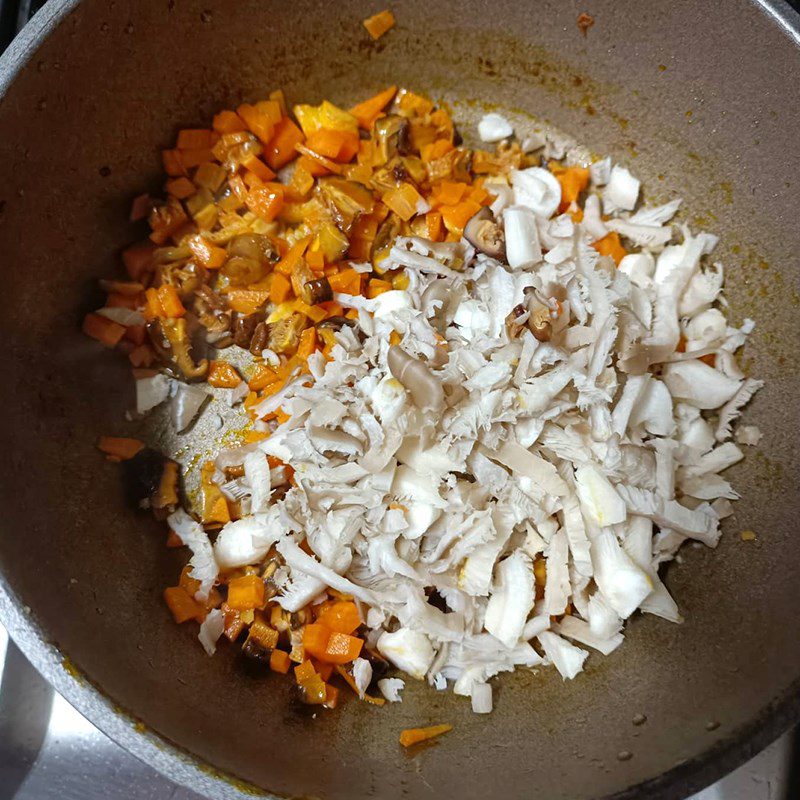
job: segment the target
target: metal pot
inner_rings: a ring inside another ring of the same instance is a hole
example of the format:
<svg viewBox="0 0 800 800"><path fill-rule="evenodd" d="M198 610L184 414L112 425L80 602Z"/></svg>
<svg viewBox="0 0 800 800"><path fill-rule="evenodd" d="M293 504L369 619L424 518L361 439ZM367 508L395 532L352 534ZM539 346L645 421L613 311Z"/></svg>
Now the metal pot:
<svg viewBox="0 0 800 800"><path fill-rule="evenodd" d="M567 799L680 797L720 776L798 719L800 678L799 547L796 540L798 457L798 274L797 177L800 172L800 49L795 17L783 2L676 0L654 3L593 0L595 24L584 37L575 22L584 5L554 0L497 3L407 0L396 7L398 27L373 44L360 22L378 7L348 0L339 3L199 0L52 0L0 62L0 251L3 255L0 332L5 348L0 386L3 444L0 471L2 617L17 642L58 690L104 732L172 778L216 798L249 796L254 791L290 796L412 798L441 796ZM97 456L96 435L118 431L133 395L125 366L78 333L82 312L93 306L92 279L118 270L115 253L138 234L124 221L131 196L160 184L159 147L169 145L176 126L202 123L215 111L282 86L293 99L348 101L391 83L407 85L449 100L484 100L549 119L599 152L611 152L644 179L649 197L682 194L692 222L720 233L734 320L751 315L759 324L746 356L749 370L768 381L749 414L767 435L733 477L743 496L717 552L689 547L666 576L688 621L682 626L637 617L628 628L626 645L567 684L552 670L503 677L492 718L473 716L463 699L410 685L402 704L378 710L357 702L315 719L292 702L287 682L247 672L230 653L207 659L190 629L173 627L159 595L175 576L180 556L163 548L163 529L125 506L119 473ZM436 746L409 758L396 743L400 728L446 720L456 729ZM740 541L741 529L756 530L757 542Z"/></svg>

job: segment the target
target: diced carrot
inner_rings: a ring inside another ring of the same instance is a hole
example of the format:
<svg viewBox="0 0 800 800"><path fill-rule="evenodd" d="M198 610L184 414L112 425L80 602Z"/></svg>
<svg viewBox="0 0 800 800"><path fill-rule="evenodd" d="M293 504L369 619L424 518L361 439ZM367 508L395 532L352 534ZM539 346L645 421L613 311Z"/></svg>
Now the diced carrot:
<svg viewBox="0 0 800 800"><path fill-rule="evenodd" d="M276 305L284 302L292 296L292 289L290 281L283 275L277 272L272 275L270 284L269 295L270 301Z"/></svg>
<svg viewBox="0 0 800 800"><path fill-rule="evenodd" d="M108 455L112 455L116 457L120 460L129 460L139 453L144 447L143 443L137 439L131 438L101 436L97 445L100 450Z"/></svg>
<svg viewBox="0 0 800 800"><path fill-rule="evenodd" d="M242 104L237 109L237 114L244 121L251 132L256 135L261 142L265 145L269 143L274 133L275 128L275 124L268 114L256 106L248 104Z"/></svg>
<svg viewBox="0 0 800 800"><path fill-rule="evenodd" d="M145 344L138 344L129 354L129 360L133 367L149 367L155 362L155 354L151 347ZM137 326L142 328L145 326Z"/></svg>
<svg viewBox="0 0 800 800"><path fill-rule="evenodd" d="M236 175L229 180L229 185L232 192L242 204L244 203L247 197L248 191L241 176Z"/></svg>
<svg viewBox="0 0 800 800"><path fill-rule="evenodd" d="M176 623L180 624L193 619L201 622L205 617L206 613L205 608L191 596L180 586L165 588L163 595L165 601L174 618Z"/></svg>
<svg viewBox="0 0 800 800"><path fill-rule="evenodd" d="M320 660L324 660L329 639L331 635L331 631L323 625L319 624L310 623L305 625L303 632L303 645L306 653Z"/></svg>
<svg viewBox="0 0 800 800"><path fill-rule="evenodd" d="M271 139L265 146L265 158L270 168L277 171L297 156L296 146L304 141L303 133L293 121L287 117L283 117L275 126L274 133Z"/></svg>
<svg viewBox="0 0 800 800"><path fill-rule="evenodd" d="M131 310L135 310L139 307L141 298L134 295L129 295L113 292L108 295L106 299L105 307L110 308L126 308Z"/></svg>
<svg viewBox="0 0 800 800"><path fill-rule="evenodd" d="M310 171L306 169L301 158L295 166L289 186L296 198L300 199L305 197L312 191L314 184L313 176Z"/></svg>
<svg viewBox="0 0 800 800"><path fill-rule="evenodd" d="M221 165L210 162L205 162L198 167L194 176L193 181L198 187L205 188L214 193L218 191L225 181L228 175L227 171Z"/></svg>
<svg viewBox="0 0 800 800"><path fill-rule="evenodd" d="M315 660L314 663L315 670L323 680L327 682L330 678L334 670L334 665L330 663L320 662Z"/></svg>
<svg viewBox="0 0 800 800"><path fill-rule="evenodd" d="M302 154L297 161L297 169L302 169L309 174L312 178L327 175L330 171L316 159Z"/></svg>
<svg viewBox="0 0 800 800"><path fill-rule="evenodd" d="M309 135L305 144L309 149L322 156L344 162L350 161L356 154L359 148L359 138L357 134L348 131L320 129Z"/></svg>
<svg viewBox="0 0 800 800"><path fill-rule="evenodd" d="M593 243L592 247L598 251L602 255L611 256L617 266L627 253L621 243L619 235L616 231L610 231L607 235Z"/></svg>
<svg viewBox="0 0 800 800"><path fill-rule="evenodd" d="M311 660L307 659L294 668L295 677L298 684L305 684L312 680L317 673Z"/></svg>
<svg viewBox="0 0 800 800"><path fill-rule="evenodd" d="M328 279L332 290L337 293L356 294L360 294L360 274L353 269L344 269L336 275L332 275Z"/></svg>
<svg viewBox="0 0 800 800"><path fill-rule="evenodd" d="M384 10L364 20L363 24L374 41L377 40L395 25L395 18L390 10Z"/></svg>
<svg viewBox="0 0 800 800"><path fill-rule="evenodd" d="M331 632L327 642L322 660L338 664L343 664L352 661L359 656L363 645L362 639L338 632Z"/></svg>
<svg viewBox="0 0 800 800"><path fill-rule="evenodd" d="M182 176L167 181L165 185L166 192L179 200L185 199L196 193L196 186L187 178Z"/></svg>
<svg viewBox="0 0 800 800"><path fill-rule="evenodd" d="M262 390L275 383L279 383L283 380L275 370L265 364L259 364L256 368L252 376L248 382L248 386L252 391L257 392Z"/></svg>
<svg viewBox="0 0 800 800"><path fill-rule="evenodd" d="M443 724L422 728L405 729L401 732L399 740L401 745L407 747L431 739L447 732L451 731L453 726L449 724Z"/></svg>
<svg viewBox="0 0 800 800"><path fill-rule="evenodd" d="M147 337L146 329L144 325L134 325L126 327L126 331L125 338L137 345L143 345Z"/></svg>
<svg viewBox="0 0 800 800"><path fill-rule="evenodd" d="M422 202L422 197L413 185L405 181L399 186L384 193L382 197L382 201L388 208L396 213L403 221L407 221L417 214Z"/></svg>
<svg viewBox="0 0 800 800"><path fill-rule="evenodd" d="M137 281L147 272L151 271L154 267L153 255L156 248L154 244L148 240L131 246L122 252L122 257L123 263L128 274L133 281Z"/></svg>
<svg viewBox="0 0 800 800"><path fill-rule="evenodd" d="M577 201L581 193L588 186L590 175L588 168L580 167L573 167L556 169L550 168L561 186L561 190L562 196L559 208L559 213L564 213L572 203Z"/></svg>
<svg viewBox="0 0 800 800"><path fill-rule="evenodd" d="M182 316L187 312L182 303L175 287L170 284L164 284L158 288L158 296L166 318L177 318Z"/></svg>
<svg viewBox="0 0 800 800"><path fill-rule="evenodd" d="M235 610L246 610L262 608L265 603L265 588L264 581L257 575L246 575L232 579L228 584L228 594L227 603L229 607Z"/></svg>
<svg viewBox="0 0 800 800"><path fill-rule="evenodd" d="M233 310L246 315L255 313L269 298L269 292L260 290L235 289L229 292L227 296L228 303Z"/></svg>
<svg viewBox="0 0 800 800"><path fill-rule="evenodd" d="M362 624L356 604L350 601L331 602L317 618L317 622L323 625L331 631L346 634L352 634Z"/></svg>
<svg viewBox="0 0 800 800"><path fill-rule="evenodd" d="M480 204L472 200L467 199L454 206L441 206L442 221L449 232L456 234L460 236L469 219L475 215L481 208Z"/></svg>
<svg viewBox="0 0 800 800"><path fill-rule="evenodd" d="M402 337L400 333L396 331L392 331L390 335L390 345L395 346L393 345L398 345L402 342Z"/></svg>
<svg viewBox="0 0 800 800"><path fill-rule="evenodd" d="M571 218L573 222L578 223L582 222L584 214L583 209L579 208L575 208L568 211L568 213Z"/></svg>
<svg viewBox="0 0 800 800"><path fill-rule="evenodd" d="M236 388L241 382L241 378L235 368L229 362L221 360L213 360L210 362L207 382L212 386L218 388Z"/></svg>
<svg viewBox="0 0 800 800"><path fill-rule="evenodd" d="M189 149L180 151L182 161L184 168L189 169L196 167L205 162L213 161L215 157L210 148L200 148L198 149Z"/></svg>
<svg viewBox="0 0 800 800"><path fill-rule="evenodd" d="M313 321L315 324L320 322L326 318L326 312L318 306L310 306L298 299L297 299L294 304L296 311L303 314Z"/></svg>
<svg viewBox="0 0 800 800"><path fill-rule="evenodd" d="M372 126L379 115L392 99L397 91L397 86L391 86L385 90L362 102L351 108L349 113L353 115L358 121L360 127L369 130Z"/></svg>
<svg viewBox="0 0 800 800"><path fill-rule="evenodd" d="M270 670L283 674L287 674L291 666L291 661L287 652L275 648L270 655Z"/></svg>
<svg viewBox="0 0 800 800"><path fill-rule="evenodd" d="M305 256L307 265L316 272L322 272L325 266L324 255L321 250L316 250L308 249Z"/></svg>
<svg viewBox="0 0 800 800"><path fill-rule="evenodd" d="M276 177L276 173L271 170L261 159L254 155L250 155L242 161L242 166L253 173L263 181L271 181Z"/></svg>
<svg viewBox="0 0 800 800"><path fill-rule="evenodd" d="M316 329L313 327L308 327L301 333L296 354L299 359L307 360L317 347L317 342ZM320 309L320 312L324 314L324 310Z"/></svg>
<svg viewBox="0 0 800 800"><path fill-rule="evenodd" d="M212 126L214 130L221 134L239 132L247 130L247 124L234 111L228 110L224 110L214 116Z"/></svg>
<svg viewBox="0 0 800 800"><path fill-rule="evenodd" d="M342 174L343 169L340 165L330 159L323 156L301 143L295 145L296 151L302 155L307 157L309 161L315 162L320 167L328 172L332 172L336 174ZM316 171L311 174L326 174Z"/></svg>
<svg viewBox="0 0 800 800"><path fill-rule="evenodd" d="M187 238L186 243L195 259L208 269L217 269L223 266L227 259L227 253L224 249L213 244L208 241L200 234L196 234Z"/></svg>
<svg viewBox="0 0 800 800"><path fill-rule="evenodd" d="M323 704L326 708L335 709L338 704L339 696L339 692L338 688L326 683L325 687L326 691L326 696Z"/></svg>
<svg viewBox="0 0 800 800"><path fill-rule="evenodd" d="M167 175L173 177L184 176L188 173L180 150L175 149L162 151L162 164Z"/></svg>
<svg viewBox="0 0 800 800"><path fill-rule="evenodd" d="M264 221L270 222L277 217L284 205L283 191L275 189L274 185L268 186L263 186L254 186L249 192L245 200L248 209L254 213Z"/></svg>
<svg viewBox="0 0 800 800"><path fill-rule="evenodd" d="M82 328L83 333L99 341L108 347L115 347L124 336L126 331L125 327L101 315L90 313L84 317Z"/></svg>
<svg viewBox="0 0 800 800"><path fill-rule="evenodd" d="M442 218L442 214L437 211L431 211L426 214L426 221L428 237L431 241L438 242L442 241L444 237L444 231Z"/></svg>
<svg viewBox="0 0 800 800"><path fill-rule="evenodd" d="M481 205L485 204L485 202L489 197L489 193L486 189L479 185L474 185L468 195L468 199Z"/></svg>
<svg viewBox="0 0 800 800"><path fill-rule="evenodd" d="M297 241L274 267L274 271L285 276L290 276L303 256L313 237L309 236Z"/></svg>
<svg viewBox="0 0 800 800"><path fill-rule="evenodd" d="M433 198L439 205L455 205L460 202L469 189L468 185L462 182L443 180L434 187Z"/></svg>
<svg viewBox="0 0 800 800"><path fill-rule="evenodd" d="M449 152L455 148L450 139L438 139L423 146L421 150L421 160L427 164L445 156Z"/></svg>
<svg viewBox="0 0 800 800"><path fill-rule="evenodd" d="M385 292L389 291L393 288L391 282L379 279L371 279L368 284L366 298L372 299Z"/></svg>

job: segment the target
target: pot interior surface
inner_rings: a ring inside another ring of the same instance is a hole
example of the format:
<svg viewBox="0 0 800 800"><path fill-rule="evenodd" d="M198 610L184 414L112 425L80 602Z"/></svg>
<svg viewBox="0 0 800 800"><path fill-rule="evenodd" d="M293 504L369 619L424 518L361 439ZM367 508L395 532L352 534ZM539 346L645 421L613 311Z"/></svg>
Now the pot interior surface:
<svg viewBox="0 0 800 800"><path fill-rule="evenodd" d="M740 0L718 13L699 0L652 4L597 0L590 5L596 23L584 37L575 23L584 6L561 0L439 3L408 0L394 8L398 26L377 42L370 41L360 21L380 7L363 3L185 0L86 0L64 19L10 86L0 105L0 251L3 255L0 326L5 352L0 393L5 414L0 485L3 514L0 568L13 592L70 661L123 710L204 763L276 794L330 798L459 796L585 800L620 793L676 797L747 754L747 745L731 746L763 725L767 736L777 733L776 709L791 715L800 671L800 618L796 613L800 550L796 538L798 460L798 274L797 177L800 172L800 80L800 53L791 38L760 7ZM766 435L731 476L742 497L717 551L688 546L666 579L687 621L679 627L651 617L632 620L625 645L608 657L592 656L579 679L564 683L552 668L497 679L493 716L472 715L468 701L409 681L402 703L379 709L352 701L334 713L313 714L292 701L286 680L253 670L227 650L207 659L191 625L175 627L160 597L186 555L164 549L163 527L127 506L119 469L103 461L94 447L98 434L125 435L134 389L124 362L79 334L81 315L99 304L94 278L120 274L119 250L145 233L126 221L131 197L161 185L160 148L170 145L177 127L204 124L216 111L283 87L291 102L351 102L390 84L408 86L450 103L466 130L486 103L552 123L599 153L610 153L643 180L646 200L685 197L680 219L720 235L733 321L758 321L742 364L768 383L746 414ZM438 744L409 757L396 743L401 728L450 721L456 729ZM755 542L740 541L743 529L757 531Z"/></svg>

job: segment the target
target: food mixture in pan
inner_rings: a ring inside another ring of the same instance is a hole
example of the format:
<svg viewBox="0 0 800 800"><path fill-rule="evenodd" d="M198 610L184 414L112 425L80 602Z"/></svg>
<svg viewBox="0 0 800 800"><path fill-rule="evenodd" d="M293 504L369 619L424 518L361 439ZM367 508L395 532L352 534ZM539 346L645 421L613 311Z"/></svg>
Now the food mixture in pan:
<svg viewBox="0 0 800 800"><path fill-rule="evenodd" d="M639 611L681 623L680 609L658 576L660 565L673 559L687 539L714 548L737 493L722 475L761 434L736 420L761 382L745 376L736 357L754 323L729 321L714 235L671 222L682 202L645 203L639 181L624 165L591 156L563 137L516 129L499 113L485 114L466 147L447 109L416 93L391 87L346 111L329 102L288 108L282 93L217 114L210 128L181 130L164 157L165 198L137 197L131 217L149 220L149 238L123 252L126 279L101 281L108 300L84 321L84 332L131 360L139 416L167 411L177 433L188 431L203 416L220 427L200 462L148 448L135 439L102 437L99 445L137 485L140 503L168 526L167 545L190 550L190 562L163 596L177 623L199 624L199 643L212 655L222 642L279 673L291 672L304 702L332 707L346 689L369 703L399 702L408 679L467 696L478 714L492 710L492 678L501 672L551 665L569 680L581 672L590 649L606 656L623 643L625 621ZM407 744L448 729L440 727L405 732Z"/></svg>

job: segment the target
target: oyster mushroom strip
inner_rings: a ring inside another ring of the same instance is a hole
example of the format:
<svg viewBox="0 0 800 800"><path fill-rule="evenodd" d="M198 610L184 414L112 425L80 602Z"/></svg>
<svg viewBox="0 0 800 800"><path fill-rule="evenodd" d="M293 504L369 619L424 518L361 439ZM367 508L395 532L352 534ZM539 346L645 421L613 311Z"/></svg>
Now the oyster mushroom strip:
<svg viewBox="0 0 800 800"><path fill-rule="evenodd" d="M440 381L423 362L411 356L396 344L388 348L387 363L391 373L409 392L414 403L421 411L441 413L444 407L444 392Z"/></svg>
<svg viewBox="0 0 800 800"><path fill-rule="evenodd" d="M206 375L209 365L207 359L201 359L196 365L190 355L191 343L189 339L186 320L182 318L177 319L151 320L147 325L147 330L154 347L158 353L165 361L174 363L184 376L188 379L200 379Z"/></svg>

